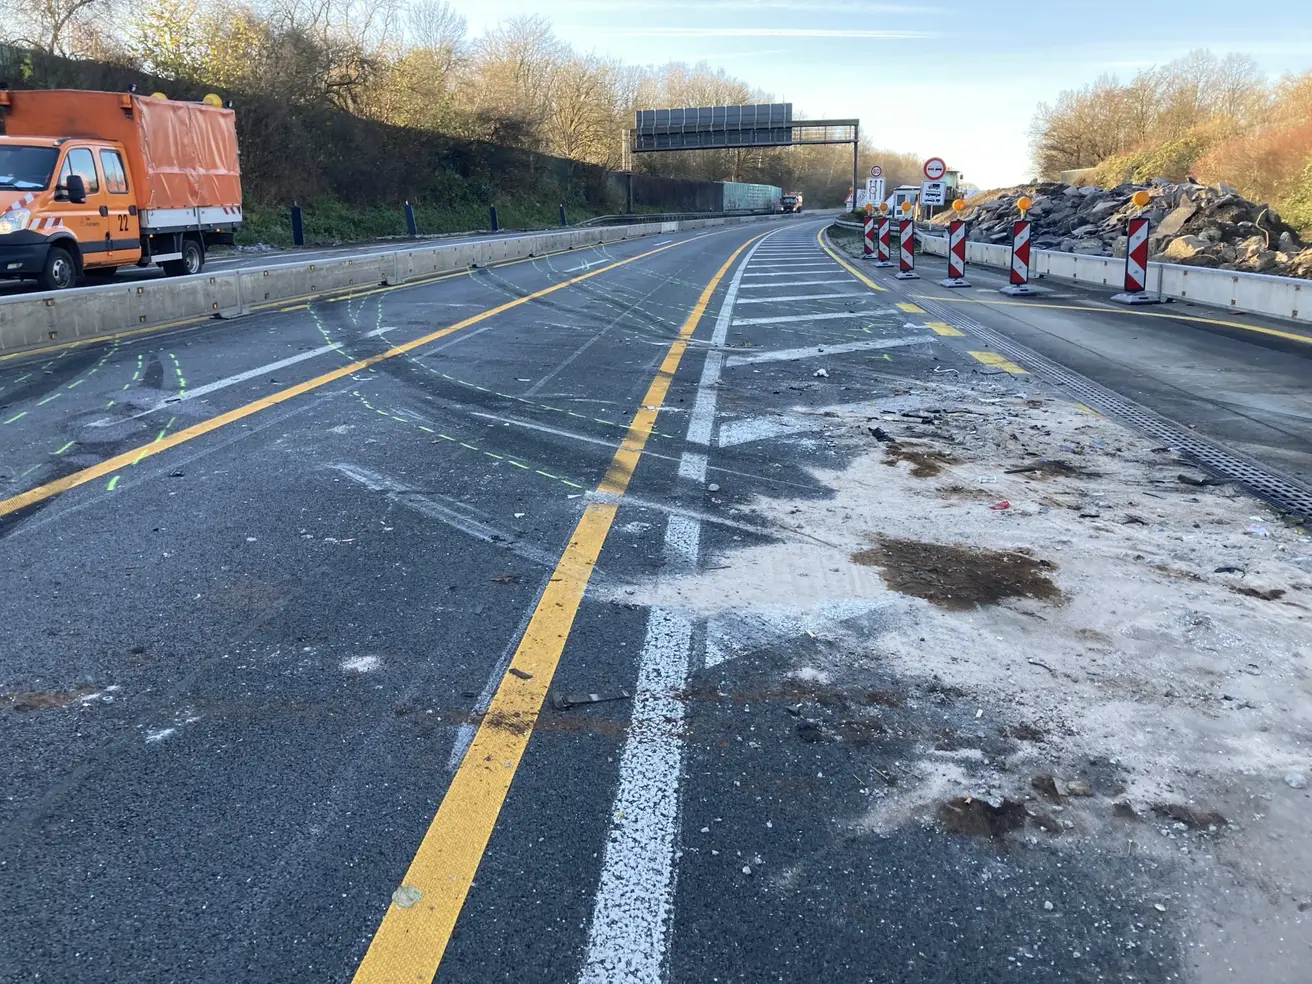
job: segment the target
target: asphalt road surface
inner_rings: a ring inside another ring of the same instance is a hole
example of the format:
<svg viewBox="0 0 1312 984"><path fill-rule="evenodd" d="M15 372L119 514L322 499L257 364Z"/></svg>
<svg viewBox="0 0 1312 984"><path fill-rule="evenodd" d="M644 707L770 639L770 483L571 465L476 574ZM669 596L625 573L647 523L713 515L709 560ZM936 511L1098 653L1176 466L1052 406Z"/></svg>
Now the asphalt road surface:
<svg viewBox="0 0 1312 984"><path fill-rule="evenodd" d="M917 824L876 834L857 823L899 752L900 723L921 714L915 693L886 701L889 739L877 745L800 739L787 673L818 641L806 633L748 659L727 660L709 645L706 622L682 610L636 604L630 584L706 567L748 544L807 537L738 508L755 496L826 497L815 470L840 468L851 452L822 442L778 444L768 419L779 408L822 408L936 372L981 366L969 337L922 324L907 296L870 289L817 243L818 221L624 242L228 321L31 354L0 363L0 620L7 626L0 677L0 980L104 982L758 982L1163 981L1183 979L1185 927L1142 901L1170 873L1138 856L944 832ZM1216 423L1216 432L1305 468L1308 360L1301 343L1136 322L1160 369L1201 347L1229 360L1241 345L1261 350L1224 379L1253 401L1296 390L1302 406L1274 438L1269 420L1239 433L1246 411ZM1178 417L1193 413L1180 380L1147 373L1133 394ZM1044 340L1020 327L1016 337L1093 372L1076 339ZM976 708L945 691L920 695L944 721L973 720Z"/></svg>

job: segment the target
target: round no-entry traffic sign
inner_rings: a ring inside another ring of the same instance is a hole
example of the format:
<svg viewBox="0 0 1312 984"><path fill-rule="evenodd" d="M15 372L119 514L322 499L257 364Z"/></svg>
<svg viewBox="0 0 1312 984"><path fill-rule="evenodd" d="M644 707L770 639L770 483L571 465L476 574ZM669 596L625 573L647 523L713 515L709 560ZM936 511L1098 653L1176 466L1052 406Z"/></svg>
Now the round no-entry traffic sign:
<svg viewBox="0 0 1312 984"><path fill-rule="evenodd" d="M877 178L882 176L882 167L878 165L872 165L870 169L870 173L871 177Z"/></svg>
<svg viewBox="0 0 1312 984"><path fill-rule="evenodd" d="M924 162L923 168L923 172L926 178L932 181L938 181L945 175L947 168L943 159L936 157L932 157Z"/></svg>

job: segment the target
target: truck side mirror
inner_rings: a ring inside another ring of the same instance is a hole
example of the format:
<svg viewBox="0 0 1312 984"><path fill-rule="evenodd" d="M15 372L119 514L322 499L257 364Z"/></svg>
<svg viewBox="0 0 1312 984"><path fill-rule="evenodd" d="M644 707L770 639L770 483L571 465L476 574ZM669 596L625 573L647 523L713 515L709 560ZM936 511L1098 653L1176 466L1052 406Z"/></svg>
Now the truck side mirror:
<svg viewBox="0 0 1312 984"><path fill-rule="evenodd" d="M66 191L68 200L72 203L77 204L85 203L87 199L87 192L84 178L76 174L70 174L66 182Z"/></svg>

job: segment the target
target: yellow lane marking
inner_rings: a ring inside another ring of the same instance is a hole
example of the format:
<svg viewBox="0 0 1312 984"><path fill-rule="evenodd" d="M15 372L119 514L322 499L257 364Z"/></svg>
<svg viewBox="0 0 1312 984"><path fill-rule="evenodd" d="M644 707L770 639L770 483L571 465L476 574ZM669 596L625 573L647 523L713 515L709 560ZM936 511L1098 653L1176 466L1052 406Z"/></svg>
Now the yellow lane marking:
<svg viewBox="0 0 1312 984"><path fill-rule="evenodd" d="M943 336L962 336L965 334L958 329L944 322L926 322L926 326L932 330L937 334Z"/></svg>
<svg viewBox="0 0 1312 984"><path fill-rule="evenodd" d="M987 351L971 351L967 353L985 365L997 368L1014 375L1028 374L1028 371L1017 364L996 353Z"/></svg>
<svg viewBox="0 0 1312 984"><path fill-rule="evenodd" d="M1184 321L1228 327L1312 345L1312 336L1229 320L1166 312L1146 311L1128 306L1124 309L1089 305L1075 305L1048 303L1036 301L1009 301L952 296L951 303L975 303L988 305L1011 306L1093 312L1108 315L1123 315ZM922 299L943 301L944 298L931 295L916 295Z"/></svg>
<svg viewBox="0 0 1312 984"><path fill-rule="evenodd" d="M720 282L752 240L734 251L704 288L661 363L597 491L610 500L589 502L546 586L513 657L464 756L352 980L352 984L396 984L400 982L431 982L442 958L547 693L599 554L686 348Z"/></svg>
<svg viewBox="0 0 1312 984"><path fill-rule="evenodd" d="M926 313L924 309L915 303L909 302L897 302L895 307L906 313L916 313L921 314Z"/></svg>
<svg viewBox="0 0 1312 984"><path fill-rule="evenodd" d="M1097 416L1101 416L1100 412L1081 402L1076 401L1074 405L1078 412L1088 415Z"/></svg>
<svg viewBox="0 0 1312 984"><path fill-rule="evenodd" d="M598 275L667 250L696 241L705 236L698 236L651 250L595 269L527 295L502 303L447 327L437 330L374 355L347 364L181 430L141 447L130 450L78 471L0 501L0 517L47 499L174 447L384 361L401 355L501 313ZM11 423L26 415L25 411L3 423Z"/></svg>
<svg viewBox="0 0 1312 984"><path fill-rule="evenodd" d="M829 244L823 228L817 234L817 241L822 249L834 260L847 271L871 289L877 291L885 291L886 289L867 276L841 256Z"/></svg>

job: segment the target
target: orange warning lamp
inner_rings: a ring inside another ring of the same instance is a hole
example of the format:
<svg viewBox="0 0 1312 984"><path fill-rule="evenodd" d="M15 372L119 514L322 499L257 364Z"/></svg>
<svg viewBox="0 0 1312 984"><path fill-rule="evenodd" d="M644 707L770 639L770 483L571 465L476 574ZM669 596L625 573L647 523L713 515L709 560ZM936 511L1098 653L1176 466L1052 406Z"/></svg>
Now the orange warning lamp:
<svg viewBox="0 0 1312 984"><path fill-rule="evenodd" d="M958 214L963 210L965 203L964 199L958 198L952 202L952 207Z"/></svg>
<svg viewBox="0 0 1312 984"><path fill-rule="evenodd" d="M909 200L905 200L901 203L900 208L904 215L909 214L912 209L912 205Z"/></svg>
<svg viewBox="0 0 1312 984"><path fill-rule="evenodd" d="M1022 196L1017 199L1016 206L1022 215L1023 216L1028 211L1032 204L1031 199L1027 196Z"/></svg>
<svg viewBox="0 0 1312 984"><path fill-rule="evenodd" d="M1135 192L1131 198L1132 203L1137 207L1142 208L1149 204L1150 196L1147 191L1142 189Z"/></svg>
<svg viewBox="0 0 1312 984"><path fill-rule="evenodd" d="M864 206L864 211L865 215L869 216L873 214L873 205L867 201Z"/></svg>
<svg viewBox="0 0 1312 984"><path fill-rule="evenodd" d="M879 204L879 210L881 214L887 214L889 209L887 201L881 201Z"/></svg>

